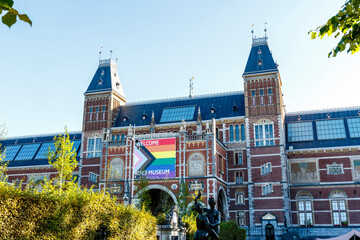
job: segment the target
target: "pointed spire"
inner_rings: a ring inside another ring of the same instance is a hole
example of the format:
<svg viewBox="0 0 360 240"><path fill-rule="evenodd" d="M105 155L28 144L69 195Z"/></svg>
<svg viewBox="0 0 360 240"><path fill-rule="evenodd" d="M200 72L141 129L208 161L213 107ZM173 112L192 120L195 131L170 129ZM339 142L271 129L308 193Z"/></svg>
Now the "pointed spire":
<svg viewBox="0 0 360 240"><path fill-rule="evenodd" d="M154 111L152 111L151 123L150 124L151 126L155 126L155 122Z"/></svg>
<svg viewBox="0 0 360 240"><path fill-rule="evenodd" d="M202 121L201 114L200 106L199 105L198 110L197 122L201 122Z"/></svg>
<svg viewBox="0 0 360 240"><path fill-rule="evenodd" d="M193 96L193 82L194 76L192 76L190 80L190 85L189 83L190 89L189 97L192 98Z"/></svg>

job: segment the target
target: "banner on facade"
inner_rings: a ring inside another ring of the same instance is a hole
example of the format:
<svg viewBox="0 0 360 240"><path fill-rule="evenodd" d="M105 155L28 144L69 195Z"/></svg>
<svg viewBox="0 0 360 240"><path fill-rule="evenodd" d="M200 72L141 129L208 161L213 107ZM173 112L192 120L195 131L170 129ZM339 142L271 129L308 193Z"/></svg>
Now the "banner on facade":
<svg viewBox="0 0 360 240"><path fill-rule="evenodd" d="M135 145L133 158L134 160L134 165L135 179L139 178L141 174L145 176L150 179L167 178L171 178L175 177L176 147L176 138L168 138L164 139L138 140Z"/></svg>

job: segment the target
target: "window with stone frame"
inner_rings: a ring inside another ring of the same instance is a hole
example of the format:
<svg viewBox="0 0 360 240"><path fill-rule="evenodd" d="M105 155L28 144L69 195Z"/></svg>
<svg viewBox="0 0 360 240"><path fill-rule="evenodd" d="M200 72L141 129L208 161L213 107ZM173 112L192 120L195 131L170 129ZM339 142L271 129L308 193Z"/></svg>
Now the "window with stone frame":
<svg viewBox="0 0 360 240"><path fill-rule="evenodd" d="M312 201L310 200L298 200L298 208L299 220L299 224L302 226L312 226L313 224L313 216L312 205Z"/></svg>
<svg viewBox="0 0 360 240"><path fill-rule="evenodd" d="M244 211L237 211L237 218L236 216L238 226L246 226L246 222L245 213Z"/></svg>
<svg viewBox="0 0 360 240"><path fill-rule="evenodd" d="M124 176L124 161L120 158L116 158L112 160L111 161L108 168L108 179L111 180L115 181L119 180L123 180Z"/></svg>
<svg viewBox="0 0 360 240"><path fill-rule="evenodd" d="M274 130L273 123L268 120L261 120L254 124L255 146L257 147L266 146L270 146L274 145L275 141L274 140Z"/></svg>
<svg viewBox="0 0 360 240"><path fill-rule="evenodd" d="M335 226L346 226L348 225L347 208L346 200L347 196L343 191L337 189L332 191L329 196L331 204L331 208L333 224Z"/></svg>
<svg viewBox="0 0 360 240"><path fill-rule="evenodd" d="M200 153L194 152L196 153L192 153L189 157L188 164L188 176L190 177L194 177L205 176L205 160L204 156Z"/></svg>
<svg viewBox="0 0 360 240"><path fill-rule="evenodd" d="M235 205L244 205L245 203L245 194L243 190L238 190L240 189L236 190L235 197Z"/></svg>
<svg viewBox="0 0 360 240"><path fill-rule="evenodd" d="M264 184L261 186L262 190L262 194L263 196L271 194L273 191L273 184L271 183L266 183L268 184Z"/></svg>
<svg viewBox="0 0 360 240"><path fill-rule="evenodd" d="M272 166L270 162L267 163L262 165L261 166L261 175L265 175L272 172Z"/></svg>
<svg viewBox="0 0 360 240"><path fill-rule="evenodd" d="M234 142L234 127L235 126L231 125L229 127L229 140L230 142Z"/></svg>
<svg viewBox="0 0 360 240"><path fill-rule="evenodd" d="M236 171L235 174L235 183L238 184L242 184L243 182L243 172L241 171Z"/></svg>
<svg viewBox="0 0 360 240"><path fill-rule="evenodd" d="M95 136L95 137L88 138L87 145L87 158L100 157L101 155L101 137L99 137Z"/></svg>
<svg viewBox="0 0 360 240"><path fill-rule="evenodd" d="M242 156L242 152L235 152L234 155L234 165L242 165L243 163Z"/></svg>
<svg viewBox="0 0 360 240"><path fill-rule="evenodd" d="M218 160L219 166L219 171L222 175L223 174L225 173L225 163L226 165L225 161L225 157L224 159L221 155L217 155L220 157L218 157L219 161Z"/></svg>
<svg viewBox="0 0 360 240"><path fill-rule="evenodd" d="M313 205L312 200L313 198L311 194L307 191L301 190L296 195L298 214L298 222L300 226L312 226L313 224Z"/></svg>

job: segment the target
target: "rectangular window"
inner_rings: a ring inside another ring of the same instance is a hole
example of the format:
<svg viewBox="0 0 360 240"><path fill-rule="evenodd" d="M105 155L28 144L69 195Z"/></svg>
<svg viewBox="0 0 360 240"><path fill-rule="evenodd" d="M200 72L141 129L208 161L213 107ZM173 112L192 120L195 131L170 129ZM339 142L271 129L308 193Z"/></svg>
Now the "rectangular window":
<svg viewBox="0 0 360 240"><path fill-rule="evenodd" d="M271 95L272 93L272 89L270 87L268 90L268 94Z"/></svg>
<svg viewBox="0 0 360 240"><path fill-rule="evenodd" d="M244 226L246 225L245 218L245 212L243 211L238 211L237 214L237 222L238 226Z"/></svg>
<svg viewBox="0 0 360 240"><path fill-rule="evenodd" d="M262 146L269 146L274 145L274 142L273 137L274 139L273 130L273 125L271 124L266 124L264 125L255 125L255 144L257 147Z"/></svg>
<svg viewBox="0 0 360 240"><path fill-rule="evenodd" d="M359 138L360 136L360 118L351 118L347 119L348 126L350 135L350 138Z"/></svg>
<svg viewBox="0 0 360 240"><path fill-rule="evenodd" d="M262 185L262 195L267 195L273 192L273 185L270 183Z"/></svg>
<svg viewBox="0 0 360 240"><path fill-rule="evenodd" d="M95 183L99 182L98 181L98 176L100 176L92 172L90 172L89 175L89 181Z"/></svg>
<svg viewBox="0 0 360 240"><path fill-rule="evenodd" d="M332 208L333 224L337 226L347 226L347 214L345 200L332 200L332 205L331 203Z"/></svg>
<svg viewBox="0 0 360 240"><path fill-rule="evenodd" d="M264 93L264 91L262 90L260 90L260 95L261 97Z"/></svg>
<svg viewBox="0 0 360 240"><path fill-rule="evenodd" d="M242 153L238 152L235 152L235 160L234 164L237 165L241 165L242 163Z"/></svg>
<svg viewBox="0 0 360 240"><path fill-rule="evenodd" d="M255 96L255 90L252 90L252 96Z"/></svg>
<svg viewBox="0 0 360 240"><path fill-rule="evenodd" d="M244 193L242 190L238 192L236 192L236 197L235 202L236 200L236 205L243 205L245 204L244 199Z"/></svg>
<svg viewBox="0 0 360 240"><path fill-rule="evenodd" d="M87 158L100 157L101 153L101 138L90 138L88 139L87 154Z"/></svg>
<svg viewBox="0 0 360 240"><path fill-rule="evenodd" d="M263 105L264 105L264 97L262 96L260 96L260 104Z"/></svg>
<svg viewBox="0 0 360 240"><path fill-rule="evenodd" d="M308 141L312 141L314 140L313 135L313 129L312 122L298 122L294 123L289 123L287 124L288 130L288 140L289 142Z"/></svg>
<svg viewBox="0 0 360 240"><path fill-rule="evenodd" d="M261 166L261 175L265 175L271 172L272 172L272 170L271 163L269 162Z"/></svg>
<svg viewBox="0 0 360 240"><path fill-rule="evenodd" d="M344 122L342 119L330 119L332 120L328 120L316 121L316 124L317 136L319 140L336 139L346 138Z"/></svg>
<svg viewBox="0 0 360 240"><path fill-rule="evenodd" d="M243 182L243 173L241 172L235 172L235 178L236 184L242 184Z"/></svg>
<svg viewBox="0 0 360 240"><path fill-rule="evenodd" d="M188 107L184 107L170 108L164 108L161 116L160 122L170 122L186 120L192 120L194 116L195 110L195 106L192 106Z"/></svg>
<svg viewBox="0 0 360 240"><path fill-rule="evenodd" d="M298 201L299 220L299 224L302 226L311 226L313 225L312 208L312 204L310 200L306 200L302 201Z"/></svg>

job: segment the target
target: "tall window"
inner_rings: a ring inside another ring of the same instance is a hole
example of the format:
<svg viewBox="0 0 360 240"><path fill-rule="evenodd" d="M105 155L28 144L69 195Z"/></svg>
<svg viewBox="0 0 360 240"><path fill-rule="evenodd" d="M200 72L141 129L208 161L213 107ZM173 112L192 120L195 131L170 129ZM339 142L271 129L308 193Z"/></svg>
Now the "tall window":
<svg viewBox="0 0 360 240"><path fill-rule="evenodd" d="M235 125L235 141L240 141L240 129L239 125Z"/></svg>
<svg viewBox="0 0 360 240"><path fill-rule="evenodd" d="M230 125L229 132L230 138L230 142L233 142L234 140L234 129L233 125Z"/></svg>
<svg viewBox="0 0 360 240"><path fill-rule="evenodd" d="M252 90L252 106L255 106L256 104L255 91L256 90Z"/></svg>
<svg viewBox="0 0 360 240"><path fill-rule="evenodd" d="M245 203L245 199L244 197L245 195L243 190L236 190L235 197L235 204L238 205L244 205Z"/></svg>
<svg viewBox="0 0 360 240"><path fill-rule="evenodd" d="M89 114L89 120L91 123L92 119L92 115L93 109L94 108L90 107Z"/></svg>
<svg viewBox="0 0 360 240"><path fill-rule="evenodd" d="M264 124L262 125L255 125L255 144L257 147L260 146L269 146L274 145L274 139L273 141L274 136L273 131L273 125L271 124Z"/></svg>
<svg viewBox="0 0 360 240"><path fill-rule="evenodd" d="M100 157L101 153L101 137L93 137L95 138L90 138L88 139L87 152L87 157L89 158L96 157Z"/></svg>
<svg viewBox="0 0 360 240"><path fill-rule="evenodd" d="M309 226L313 225L312 210L312 202L309 200L300 200L302 201L298 201L299 220L300 225L305 226Z"/></svg>
<svg viewBox="0 0 360 240"><path fill-rule="evenodd" d="M347 214L345 200L332 200L332 208L333 220L333 224L337 226L347 225Z"/></svg>
<svg viewBox="0 0 360 240"><path fill-rule="evenodd" d="M106 108L104 105L103 108L102 111L103 109L103 115L102 113L103 117L102 115L102 120L105 120L105 114L106 110L105 112Z"/></svg>
<svg viewBox="0 0 360 240"><path fill-rule="evenodd" d="M243 211L238 211L237 214L237 222L238 226L244 226L246 225L245 216L245 212Z"/></svg>
<svg viewBox="0 0 360 240"><path fill-rule="evenodd" d="M262 90L260 90L260 104L263 105L264 105L264 97L263 94L264 96L264 91Z"/></svg>
<svg viewBox="0 0 360 240"><path fill-rule="evenodd" d="M241 141L245 141L245 127L243 123L241 126Z"/></svg>
<svg viewBox="0 0 360 240"><path fill-rule="evenodd" d="M272 89L270 88L268 89L268 93L269 97L268 95L269 100L269 104L272 104Z"/></svg>

